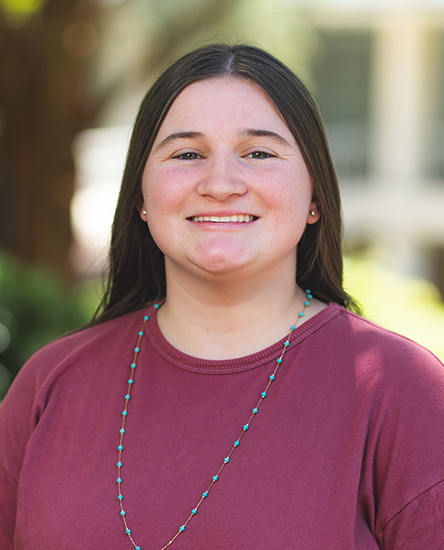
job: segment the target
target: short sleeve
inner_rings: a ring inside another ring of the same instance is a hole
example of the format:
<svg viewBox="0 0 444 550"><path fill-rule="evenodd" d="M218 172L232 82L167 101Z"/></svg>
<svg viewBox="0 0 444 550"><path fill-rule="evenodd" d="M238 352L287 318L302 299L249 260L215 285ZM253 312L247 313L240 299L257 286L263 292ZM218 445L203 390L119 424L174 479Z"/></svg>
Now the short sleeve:
<svg viewBox="0 0 444 550"><path fill-rule="evenodd" d="M13 383L0 407L0 550L9 550L14 548L13 540L17 513L19 480L27 445L35 423L35 391L36 387L35 372L34 368L29 368L27 363L21 370Z"/></svg>
<svg viewBox="0 0 444 550"><path fill-rule="evenodd" d="M14 546L13 540L15 527L15 520L17 504L17 483L0 463L0 548L3 550L13 550Z"/></svg>
<svg viewBox="0 0 444 550"><path fill-rule="evenodd" d="M389 521L384 530L383 545L383 550L444 550L444 479L413 500L400 511L393 519Z"/></svg>

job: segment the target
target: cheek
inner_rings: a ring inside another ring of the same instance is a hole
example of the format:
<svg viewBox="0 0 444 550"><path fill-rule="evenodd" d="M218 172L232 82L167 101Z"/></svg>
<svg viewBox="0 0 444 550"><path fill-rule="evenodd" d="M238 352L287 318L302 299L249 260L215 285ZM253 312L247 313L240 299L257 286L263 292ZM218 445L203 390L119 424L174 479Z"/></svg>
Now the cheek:
<svg viewBox="0 0 444 550"><path fill-rule="evenodd" d="M179 175L176 170L170 169L154 170L145 170L142 182L142 192L147 210L154 208L163 211L167 211L177 207L184 199L189 191L189 184L184 177Z"/></svg>
<svg viewBox="0 0 444 550"><path fill-rule="evenodd" d="M144 207L147 211L146 218L149 230L155 242L161 249L160 242L160 229L164 224L163 220L166 214L164 210L165 207L168 203L167 197L165 197L165 193L161 186L157 184L157 180L152 173L145 172L143 177L141 190L142 194Z"/></svg>
<svg viewBox="0 0 444 550"><path fill-rule="evenodd" d="M267 195L267 201L269 206L273 211L286 217L300 217L305 212L304 219L308 213L309 207L311 203L311 185L306 185L305 181L300 181L290 178L283 182L282 179L276 186L270 186Z"/></svg>
<svg viewBox="0 0 444 550"><path fill-rule="evenodd" d="M173 232L168 221L168 216L157 207L147 208L147 214L146 218L148 229L154 242L163 254L168 254L168 250L173 239Z"/></svg>
<svg viewBox="0 0 444 550"><path fill-rule="evenodd" d="M168 186L162 185L162 179L158 176L160 175L153 172L149 172L145 171L142 182L142 194L145 208L147 211L147 220L149 224L155 221L157 217L161 216L170 202L170 198L168 195Z"/></svg>
<svg viewBox="0 0 444 550"><path fill-rule="evenodd" d="M142 183L142 193L145 207L147 211L146 218L149 230L153 239L161 251L166 254L175 240L177 232L176 227L176 222L178 217L182 217L181 210L182 195L178 186L172 181L174 179L167 172L151 170L145 172Z"/></svg>
<svg viewBox="0 0 444 550"><path fill-rule="evenodd" d="M275 221L273 229L273 237L276 238L287 240L291 243L294 239L298 240L305 229L307 222L310 205L312 200L311 195L312 193L310 180L301 173L301 178L295 178L294 174L287 174L288 178L284 184L278 185L269 196L271 209L275 216Z"/></svg>

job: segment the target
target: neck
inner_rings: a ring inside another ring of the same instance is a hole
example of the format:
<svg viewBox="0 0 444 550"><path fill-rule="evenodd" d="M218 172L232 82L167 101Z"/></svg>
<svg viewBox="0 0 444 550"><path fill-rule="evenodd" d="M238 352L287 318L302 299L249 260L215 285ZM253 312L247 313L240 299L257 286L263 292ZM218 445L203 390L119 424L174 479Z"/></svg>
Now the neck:
<svg viewBox="0 0 444 550"><path fill-rule="evenodd" d="M167 278L167 299L158 314L159 326L166 339L174 346L186 354L207 359L226 359L249 355L267 347L282 338L288 333L290 326L296 322L305 300L304 292L297 286L293 277L284 278L280 275L265 281L263 276L259 278L250 277L247 281L237 281L232 277L225 280L198 280L194 277L173 277Z"/></svg>

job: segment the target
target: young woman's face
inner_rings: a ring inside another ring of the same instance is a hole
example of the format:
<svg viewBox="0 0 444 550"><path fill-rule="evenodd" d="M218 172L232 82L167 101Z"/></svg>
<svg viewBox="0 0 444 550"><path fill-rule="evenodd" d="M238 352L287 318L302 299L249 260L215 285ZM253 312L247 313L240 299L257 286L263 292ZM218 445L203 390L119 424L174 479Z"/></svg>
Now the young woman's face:
<svg viewBox="0 0 444 550"><path fill-rule="evenodd" d="M153 238L165 256L167 274L181 271L214 277L223 274L250 274L271 270L288 270L294 275L296 264L296 246L307 224L318 220L316 205L312 200L312 188L309 174L294 138L272 101L257 85L240 78L219 77L195 82L184 89L172 105L160 129L146 164L142 181L143 208L148 212L140 215L147 222Z"/></svg>

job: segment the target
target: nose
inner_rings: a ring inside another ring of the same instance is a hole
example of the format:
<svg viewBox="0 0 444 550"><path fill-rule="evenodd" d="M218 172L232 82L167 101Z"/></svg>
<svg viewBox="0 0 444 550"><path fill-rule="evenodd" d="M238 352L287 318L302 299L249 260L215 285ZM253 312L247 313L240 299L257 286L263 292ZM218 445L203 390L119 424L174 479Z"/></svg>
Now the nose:
<svg viewBox="0 0 444 550"><path fill-rule="evenodd" d="M209 159L207 164L207 168L197 186L197 192L201 195L219 202L226 201L235 196L241 196L247 192L247 186L241 174L241 170L236 165L236 159L229 158L228 154L220 157Z"/></svg>

